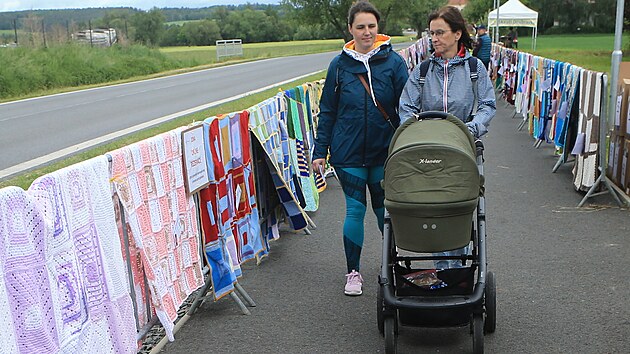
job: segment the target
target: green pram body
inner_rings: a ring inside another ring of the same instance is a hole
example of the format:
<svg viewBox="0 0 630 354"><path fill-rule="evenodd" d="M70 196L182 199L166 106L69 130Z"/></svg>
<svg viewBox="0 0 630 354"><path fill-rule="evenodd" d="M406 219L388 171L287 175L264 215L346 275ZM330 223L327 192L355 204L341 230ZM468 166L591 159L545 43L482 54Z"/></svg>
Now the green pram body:
<svg viewBox="0 0 630 354"><path fill-rule="evenodd" d="M420 121L410 120L398 128L392 140L385 166L383 185L385 192L385 206L391 216L397 247L416 252L431 252L451 250L466 246L470 242L473 217L482 187L482 182L476 161L475 143L465 124L451 114L444 119L424 119Z"/></svg>

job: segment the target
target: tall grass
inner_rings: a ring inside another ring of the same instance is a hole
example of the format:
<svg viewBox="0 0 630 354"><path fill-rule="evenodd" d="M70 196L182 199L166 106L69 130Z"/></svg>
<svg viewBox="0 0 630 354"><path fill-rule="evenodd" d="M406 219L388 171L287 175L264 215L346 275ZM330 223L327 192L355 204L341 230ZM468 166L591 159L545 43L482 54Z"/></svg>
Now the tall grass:
<svg viewBox="0 0 630 354"><path fill-rule="evenodd" d="M169 58L156 49L151 49L141 46L116 46L109 48L99 48L73 44L47 48L35 48L21 47L0 49L0 99L7 99L13 97L20 97L64 87L73 87L97 84L152 74L177 68L183 65L176 60Z"/></svg>

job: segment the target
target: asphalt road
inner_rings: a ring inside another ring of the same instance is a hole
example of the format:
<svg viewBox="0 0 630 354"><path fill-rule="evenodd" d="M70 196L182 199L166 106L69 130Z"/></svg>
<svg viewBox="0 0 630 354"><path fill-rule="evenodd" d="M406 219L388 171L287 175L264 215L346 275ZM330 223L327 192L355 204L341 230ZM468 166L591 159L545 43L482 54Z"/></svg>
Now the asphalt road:
<svg viewBox="0 0 630 354"><path fill-rule="evenodd" d="M497 331L485 338L486 353L627 353L630 349L630 289L626 272L630 267L630 226L628 209L618 209L608 194L590 199L584 208L575 208L584 195L573 190L571 182L571 164L564 164L554 175L551 170L557 160L551 146L545 145L538 149L532 147L533 141L524 131L516 132L518 121L501 102L499 110L485 139L486 151L485 158L489 269L495 273L497 282ZM318 227L309 235L284 231L280 239L271 244L271 254L259 265L247 263L240 282L257 304L248 317L242 314L230 298L204 304L175 336L176 341L167 345L162 352L170 354L207 353L384 353L384 343L376 327L377 276L380 265L381 239L373 216L369 210L366 222L366 239L362 259L364 294L359 297L346 297L343 293L345 266L341 237L344 204L341 188L329 177L329 188L321 194L320 210L311 216ZM472 353L472 339L467 328L433 329L401 327L398 343L399 353Z"/></svg>
<svg viewBox="0 0 630 354"><path fill-rule="evenodd" d="M97 144L152 124L210 106L216 103L288 80L325 69L336 52L268 59L130 83L97 88L0 104L0 178ZM10 167L37 159L18 168ZM48 155L46 160L41 158Z"/></svg>

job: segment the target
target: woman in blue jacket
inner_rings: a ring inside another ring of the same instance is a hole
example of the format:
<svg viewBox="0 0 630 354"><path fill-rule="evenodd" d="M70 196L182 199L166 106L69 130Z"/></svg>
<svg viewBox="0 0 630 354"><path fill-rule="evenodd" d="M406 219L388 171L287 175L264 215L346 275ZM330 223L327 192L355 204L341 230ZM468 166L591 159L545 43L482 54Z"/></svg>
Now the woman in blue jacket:
<svg viewBox="0 0 630 354"><path fill-rule="evenodd" d="M359 1L349 9L348 28L354 39L345 44L342 51L329 65L320 103L320 110L312 166L315 172L323 170L327 157L330 153L330 164L334 167L345 195L346 213L343 229L343 239L347 264L346 286L343 292L347 295L362 295L362 278L360 274L360 257L364 236L364 217L367 209L366 188L370 191L372 208L377 217L379 229L383 230L384 206L384 193L380 183L383 177L383 168L391 138L400 121L397 111L400 96L408 76L407 67L402 57L391 48L390 37L378 33L379 11L368 1Z"/></svg>

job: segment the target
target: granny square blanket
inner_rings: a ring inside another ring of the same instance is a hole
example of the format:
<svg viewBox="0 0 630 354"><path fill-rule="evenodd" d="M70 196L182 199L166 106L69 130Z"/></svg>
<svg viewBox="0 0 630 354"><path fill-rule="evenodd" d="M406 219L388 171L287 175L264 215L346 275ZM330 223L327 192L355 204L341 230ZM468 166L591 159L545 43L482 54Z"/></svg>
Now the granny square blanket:
<svg viewBox="0 0 630 354"><path fill-rule="evenodd" d="M150 289L153 305L170 341L174 340L173 331L178 309L189 295L204 284L199 245L199 231L197 225L196 207L192 197L186 194L183 178L181 138L182 127L111 152L112 164L111 178L126 213L126 220L137 247L141 249L142 259Z"/></svg>

